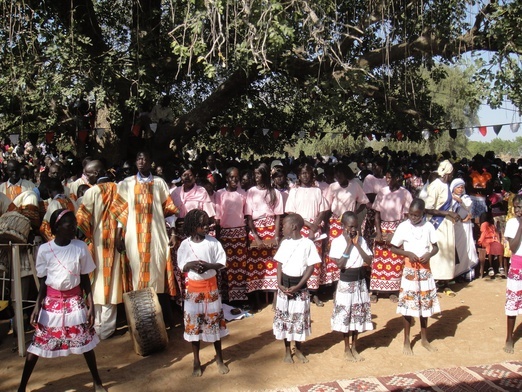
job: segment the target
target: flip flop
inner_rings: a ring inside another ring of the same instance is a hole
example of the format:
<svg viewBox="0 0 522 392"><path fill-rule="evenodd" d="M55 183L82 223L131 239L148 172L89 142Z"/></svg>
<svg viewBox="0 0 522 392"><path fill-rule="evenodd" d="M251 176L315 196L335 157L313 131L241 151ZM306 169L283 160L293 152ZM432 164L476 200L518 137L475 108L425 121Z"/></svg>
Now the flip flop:
<svg viewBox="0 0 522 392"><path fill-rule="evenodd" d="M448 287L444 289L444 294L448 296L449 297L455 297L456 295L456 293Z"/></svg>

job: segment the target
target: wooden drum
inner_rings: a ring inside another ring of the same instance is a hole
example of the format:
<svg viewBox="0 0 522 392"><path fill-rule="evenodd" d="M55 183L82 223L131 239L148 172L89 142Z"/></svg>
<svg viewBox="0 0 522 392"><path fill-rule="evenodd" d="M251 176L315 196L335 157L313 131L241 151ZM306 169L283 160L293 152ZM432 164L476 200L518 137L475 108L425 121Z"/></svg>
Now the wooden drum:
<svg viewBox="0 0 522 392"><path fill-rule="evenodd" d="M155 352L163 350L168 345L168 337L160 305L156 294L153 288L147 288L139 290L133 291L123 294L123 298L129 329L133 342L135 351L138 355L145 356Z"/></svg>
<svg viewBox="0 0 522 392"><path fill-rule="evenodd" d="M29 219L23 215L15 211L10 211L12 212L7 212L0 216L0 242L7 243L9 242L26 244L28 239L29 233L31 229L31 223Z"/></svg>

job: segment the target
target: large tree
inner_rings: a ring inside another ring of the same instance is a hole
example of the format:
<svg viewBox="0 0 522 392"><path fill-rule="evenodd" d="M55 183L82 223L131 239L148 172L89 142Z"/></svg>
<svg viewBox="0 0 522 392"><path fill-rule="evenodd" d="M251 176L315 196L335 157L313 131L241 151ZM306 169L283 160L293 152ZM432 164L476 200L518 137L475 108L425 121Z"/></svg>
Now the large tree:
<svg viewBox="0 0 522 392"><path fill-rule="evenodd" d="M520 108L522 103L520 57L522 42L518 29L522 21L522 5L519 1L431 0L419 1L363 0L76 0L3 1L0 35L0 131L42 132L49 129L63 129L72 133L91 118L96 120L94 127L110 128L114 135L109 144L125 140L142 106L150 106L163 94L172 94L176 120L164 135L156 135L164 147L175 135L178 148L195 138L232 147L246 146L254 151L278 148L305 135L309 136L323 124L344 128L350 135L400 133L412 140L421 139L421 131L449 127L445 110L433 100L424 69L440 74L439 63L450 63L467 53L490 53L475 76L477 80L490 81L492 90L488 94L491 104L496 106L506 95ZM279 139L267 138L263 129L278 130ZM228 127L233 131L221 137Z"/></svg>

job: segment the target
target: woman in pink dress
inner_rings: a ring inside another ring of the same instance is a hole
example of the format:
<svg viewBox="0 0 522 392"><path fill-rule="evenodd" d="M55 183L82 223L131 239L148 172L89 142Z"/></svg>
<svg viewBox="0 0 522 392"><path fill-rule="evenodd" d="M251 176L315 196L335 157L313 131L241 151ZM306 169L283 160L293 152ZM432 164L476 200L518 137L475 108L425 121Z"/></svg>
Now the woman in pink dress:
<svg viewBox="0 0 522 392"><path fill-rule="evenodd" d="M312 240L318 237L322 234L322 225L325 213L328 209L328 205L322 194L321 189L316 185L312 166L306 163L300 165L297 172L298 176L298 180L295 187L290 190L285 209L285 213L298 213L304 220L304 225L301 230L301 235ZM326 275L325 266L321 263L315 265L312 275L307 282L307 286L312 296L313 302L318 306L325 306L318 297L317 293L320 284L324 284ZM319 255L322 259L322 243L320 240L314 242Z"/></svg>
<svg viewBox="0 0 522 392"><path fill-rule="evenodd" d="M407 212L412 201L411 193L405 188L400 185L402 178L402 173L397 169L391 169L386 172L385 178L388 185L379 191L376 196L372 207L375 212L375 230L376 234L372 265L370 285L370 289L373 293L370 297L371 302L375 303L378 299L377 292L387 292L392 293L389 297L392 302L397 302L398 298L395 293L399 293L404 261L404 257L391 252L391 247L390 242L397 227L407 216Z"/></svg>
<svg viewBox="0 0 522 392"><path fill-rule="evenodd" d="M184 275L177 265L177 250L182 241L186 238L183 228L183 224L184 218L189 211L193 209L199 209L205 211L213 222L215 215L215 209L210 197L205 188L196 184L196 176L197 170L189 165L181 167L181 185L171 191L171 196L174 203L179 209L179 213L178 218L175 223L176 229L173 234L176 238L171 238L171 244L173 244L173 253L172 257L176 279L180 289L179 293L183 297L185 289L185 279Z"/></svg>
<svg viewBox="0 0 522 392"><path fill-rule="evenodd" d="M339 280L340 272L335 261L328 257L331 241L335 238L342 234L343 230L340 219L343 213L347 211L351 211L357 214L363 210L369 201L361 186L357 182L353 180L355 176L352 170L346 164L342 163L335 166L334 173L337 182L330 184L326 193L326 199L329 205L331 213L329 221L329 238L328 247L325 258L326 269L325 284L330 284Z"/></svg>
<svg viewBox="0 0 522 392"><path fill-rule="evenodd" d="M255 168L254 175L256 185L249 189L246 196L245 215L249 229L249 245L247 268L247 291L252 292L260 290L276 291L277 287L277 266L273 259L280 241L280 217L284 212L282 195L271 186L270 171L268 165L261 163Z"/></svg>

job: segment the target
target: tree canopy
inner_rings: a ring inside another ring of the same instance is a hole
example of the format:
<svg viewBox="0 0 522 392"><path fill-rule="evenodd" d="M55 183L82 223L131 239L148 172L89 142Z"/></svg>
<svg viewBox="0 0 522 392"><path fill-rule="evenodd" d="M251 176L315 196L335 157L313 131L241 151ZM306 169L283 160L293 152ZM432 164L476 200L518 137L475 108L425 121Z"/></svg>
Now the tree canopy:
<svg viewBox="0 0 522 392"><path fill-rule="evenodd" d="M313 135L325 127L353 136L399 134L412 141L422 140L422 130L448 129L451 125L447 111L435 97L429 81L448 77L442 66L451 64L467 53L480 64L468 77L470 83L479 83L486 99L495 107L507 96L519 108L522 103L521 38L518 29L522 21L522 5L519 1L453 0L397 1L389 0L161 0L21 0L1 3L0 39L0 132L42 133L51 130L72 134L83 127L108 128L114 133L109 145L125 141L140 111L148 109L163 95L171 95L175 121L161 141L176 137L178 148L194 139L226 148L241 148L259 152L276 149ZM277 138L268 136L264 130L277 131Z"/></svg>

